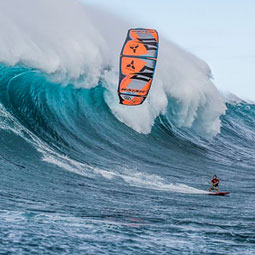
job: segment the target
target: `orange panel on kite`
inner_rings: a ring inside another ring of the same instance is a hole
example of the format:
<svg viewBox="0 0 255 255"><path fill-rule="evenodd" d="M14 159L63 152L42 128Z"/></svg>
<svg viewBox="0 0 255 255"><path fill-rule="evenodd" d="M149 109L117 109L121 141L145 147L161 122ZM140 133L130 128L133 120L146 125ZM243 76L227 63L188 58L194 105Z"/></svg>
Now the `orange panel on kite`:
<svg viewBox="0 0 255 255"><path fill-rule="evenodd" d="M141 43L137 41L128 41L124 47L123 51L123 55L138 56L145 56L149 54L146 48L143 43Z"/></svg>
<svg viewBox="0 0 255 255"><path fill-rule="evenodd" d="M120 57L120 75L118 91L119 96L121 104L130 105L138 105L143 103L147 96L151 86L156 64L157 59L158 47L158 34L156 30L150 29L144 29L141 28L137 29L130 29L128 32L127 37L122 49Z"/></svg>
<svg viewBox="0 0 255 255"><path fill-rule="evenodd" d="M122 57L121 66L121 68L122 74L126 75L130 75L141 71L144 66L146 65L146 61L140 58L128 57Z"/></svg>

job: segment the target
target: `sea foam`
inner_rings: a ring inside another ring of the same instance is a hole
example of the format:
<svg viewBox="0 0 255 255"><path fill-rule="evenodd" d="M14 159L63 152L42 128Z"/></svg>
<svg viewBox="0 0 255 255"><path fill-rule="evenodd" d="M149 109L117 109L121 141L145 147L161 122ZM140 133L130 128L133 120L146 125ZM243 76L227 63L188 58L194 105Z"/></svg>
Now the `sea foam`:
<svg viewBox="0 0 255 255"><path fill-rule="evenodd" d="M60 82L64 85L70 82L77 87L90 88L98 85L99 80L103 80L103 83L107 90L105 94L105 100L116 117L130 127L140 133L146 134L150 133L156 117L162 114L169 114L171 123L179 128L183 127L196 129L202 135L213 136L220 132L220 115L225 114L225 101L210 79L211 71L206 63L168 40L159 32L160 37L158 61L152 87L147 99L142 106L130 107L119 105L117 93L119 60L119 54L128 28L140 24L128 24L120 19L102 10L94 9L74 0L25 0L21 1L13 0L0 2L0 23L1 27L0 38L0 62L10 65L21 64L38 69L50 75L56 82ZM169 111L169 103L171 99L178 106ZM12 9L14 4L16 8Z"/></svg>

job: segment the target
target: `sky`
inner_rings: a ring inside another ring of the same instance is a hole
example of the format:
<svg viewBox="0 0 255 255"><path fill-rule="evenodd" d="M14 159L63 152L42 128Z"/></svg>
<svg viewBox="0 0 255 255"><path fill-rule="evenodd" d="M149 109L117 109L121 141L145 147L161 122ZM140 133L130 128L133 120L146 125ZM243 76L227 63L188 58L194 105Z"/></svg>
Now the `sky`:
<svg viewBox="0 0 255 255"><path fill-rule="evenodd" d="M220 91L227 92L231 92L243 99L255 101L255 5L255 0L151 0L79 0L89 5L96 6L120 17L140 27L154 28L158 30L159 34L172 41L193 54L202 59L210 66L214 78L213 82Z"/></svg>

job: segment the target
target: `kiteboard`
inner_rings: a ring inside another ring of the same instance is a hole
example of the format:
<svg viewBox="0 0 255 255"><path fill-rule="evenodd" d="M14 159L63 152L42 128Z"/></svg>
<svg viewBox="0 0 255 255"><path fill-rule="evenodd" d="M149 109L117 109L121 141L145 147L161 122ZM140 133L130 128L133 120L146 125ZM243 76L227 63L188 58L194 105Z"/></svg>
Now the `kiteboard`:
<svg viewBox="0 0 255 255"><path fill-rule="evenodd" d="M151 87L152 81L156 66L158 51L158 42L159 40L157 31L155 29L135 28L133 29L129 29L125 42L121 51L120 58L120 65L119 80L118 93L121 104L132 106L139 105L143 103L147 96Z"/></svg>
<svg viewBox="0 0 255 255"><path fill-rule="evenodd" d="M229 194L231 192L210 192L212 193L208 193L208 195L220 196L224 196Z"/></svg>

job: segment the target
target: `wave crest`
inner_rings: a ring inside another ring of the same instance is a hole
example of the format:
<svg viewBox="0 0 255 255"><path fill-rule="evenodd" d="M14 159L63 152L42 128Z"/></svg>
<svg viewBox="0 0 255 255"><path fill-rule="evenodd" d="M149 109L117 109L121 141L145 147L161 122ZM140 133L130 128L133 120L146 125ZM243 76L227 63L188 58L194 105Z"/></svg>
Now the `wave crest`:
<svg viewBox="0 0 255 255"><path fill-rule="evenodd" d="M159 55L154 81L148 97L144 104L133 108L119 105L117 95L119 54L128 26L118 18L104 12L89 8L76 1L66 0L40 0L36 1L30 0L21 1L16 0L0 3L0 24L2 28L0 34L0 62L10 65L21 64L41 70L51 75L54 80L65 85L71 82L77 87L89 88L97 86L101 78L107 91L105 97L107 103L117 118L128 126L140 133L146 134L150 133L157 117L166 114L171 123L179 128L192 128L202 135L213 136L220 132L220 117L225 111L224 100L210 80L210 70L207 64L179 47L160 36ZM14 3L18 11L13 10ZM97 22L100 16L101 23Z"/></svg>

